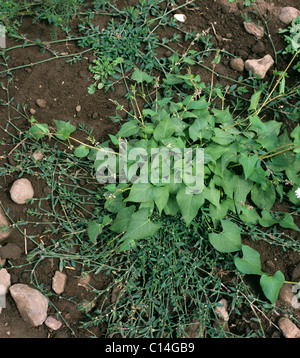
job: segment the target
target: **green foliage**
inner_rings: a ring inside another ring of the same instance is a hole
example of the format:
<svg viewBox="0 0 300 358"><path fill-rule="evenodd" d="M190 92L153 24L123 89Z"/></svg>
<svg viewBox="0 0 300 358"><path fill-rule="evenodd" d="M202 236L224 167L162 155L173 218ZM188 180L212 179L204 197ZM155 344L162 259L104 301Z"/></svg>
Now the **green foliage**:
<svg viewBox="0 0 300 358"><path fill-rule="evenodd" d="M293 19L289 27L288 28L281 31L279 32L285 34L284 37L287 43L287 45L283 52L283 54L290 54L299 56L300 48L300 16L296 17L298 18ZM300 72L300 60L298 60L296 64L292 68Z"/></svg>

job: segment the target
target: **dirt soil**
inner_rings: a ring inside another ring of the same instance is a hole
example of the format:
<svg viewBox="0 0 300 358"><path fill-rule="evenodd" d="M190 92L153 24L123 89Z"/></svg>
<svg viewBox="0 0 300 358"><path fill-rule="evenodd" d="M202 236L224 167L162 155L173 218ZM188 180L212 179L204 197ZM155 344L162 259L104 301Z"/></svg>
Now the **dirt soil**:
<svg viewBox="0 0 300 358"><path fill-rule="evenodd" d="M93 81L91 73L88 68L93 58L92 51L85 53L83 60L71 65L66 63L64 59L57 59L13 71L13 79L10 85L10 98L14 97L14 104L26 105L27 114L30 108L36 110L35 117L41 123L53 124L53 119L68 121L77 126L81 122L94 129L94 136L100 141L107 138L108 133L115 133L119 127L108 118L115 114L115 106L108 100L111 98L126 106L128 105L125 95L127 89L121 85L117 85L114 92L97 91L92 97L86 90ZM274 50L267 36L260 40L249 34L244 29L241 13L246 13L250 10L239 3L228 4L228 0L195 0L196 7L184 8L182 12L187 16L187 21L182 25L185 31L201 31L209 29L215 46L242 58L259 58L269 53L274 56ZM6 307L0 315L0 338L16 337L21 338L57 338L76 337L81 338L105 336L105 327L98 327L87 330L79 329L80 322L85 320L85 314L78 310L77 304L93 298L93 294L80 283L80 267L73 269L63 269L67 276L67 287L62 295L65 299L53 298L53 302L64 319L63 326L57 331L53 331L44 325L35 328L29 325L22 319L12 298L8 294ZM263 242L249 242L261 255L263 269L270 273L275 269L280 269L288 281L294 267L300 263L300 256L289 250L283 252L281 247ZM277 33L285 26L279 21L279 10L285 6L299 7L298 0L257 1L255 8L266 19L271 19L268 23L270 33L276 52L286 47L282 34ZM14 267L10 271L12 283L30 284L30 267L22 267L27 263L24 248L24 238L17 230L13 235L1 243L2 247L9 243L15 243L21 250L21 254L10 259ZM54 56L48 51L43 52L39 46L11 49L8 64L11 68L41 61ZM16 204L10 199L8 192L10 185L17 178L18 173L0 177L0 200L5 208L9 209L13 221L26 217L24 206ZM31 18L23 18L21 31L31 40L38 38L44 41L51 41L49 26L45 23L32 23ZM36 269L36 275L45 288L51 290L51 280L60 263L56 259L44 259ZM229 326L238 334L244 334L249 330L259 328L257 322L250 322L251 312L245 312L244 320L233 313L230 318ZM214 75L214 83L233 84L228 78L236 79L241 75L229 67L229 56L216 66L215 73L223 76ZM7 155L15 146L6 132L0 129L0 140L5 141L0 150L0 164L2 168L7 161ZM276 336L278 331L276 327L278 317L273 311L272 316L260 318L269 337ZM82 51L73 43L61 42L50 47L61 53L71 53ZM5 129L8 118L15 116L8 107L0 106L0 125ZM98 289L105 288L109 279L104 275L92 275L92 285ZM37 195L43 195L45 187L41 181L31 178ZM212 73L202 67L198 70L203 81L211 83ZM29 123L22 117L14 121L17 127L24 131L29 128ZM29 224L26 231L32 235L42 235L41 228ZM276 69L281 70L287 65L286 59L279 55ZM39 97L47 101L47 108L39 108L35 102ZM103 27L107 20L98 15L93 21ZM179 45L173 46L182 54L187 47L183 40ZM9 38L7 38L7 48L21 44ZM286 229L286 233L300 241L299 234ZM129 4L124 1L114 1L119 8ZM204 65L211 68L212 57L208 56ZM163 36L171 37L174 30L170 28ZM254 289L260 290L255 279L252 283ZM264 79L268 82L271 78L271 70ZM34 248L33 244L28 243L27 252ZM56 313L53 307L49 307L49 314ZM292 312L299 321L300 317L299 312ZM82 107L78 114L75 109L78 104ZM4 92L0 91L1 98L5 101ZM0 79L6 84L7 76ZM161 49L161 56L166 55ZM255 19L255 15L251 14L251 18ZM131 0L130 5L136 2Z"/></svg>

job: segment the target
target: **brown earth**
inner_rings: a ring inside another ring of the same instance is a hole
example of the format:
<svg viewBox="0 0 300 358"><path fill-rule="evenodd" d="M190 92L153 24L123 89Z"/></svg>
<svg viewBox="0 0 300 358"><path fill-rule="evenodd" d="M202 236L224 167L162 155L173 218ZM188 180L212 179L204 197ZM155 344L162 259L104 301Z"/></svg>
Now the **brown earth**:
<svg viewBox="0 0 300 358"><path fill-rule="evenodd" d="M10 56L7 61L9 68L23 67L12 71L12 81L9 86L9 96L14 98L14 105L26 105L26 114L31 108L36 110L35 117L39 122L53 125L53 119L69 121L76 126L83 122L89 127L93 127L95 138L100 141L107 138L107 134L116 132L119 127L108 118L115 114L115 107L109 99L113 99L127 106L127 101L124 97L127 88L118 84L113 92L98 91L92 96L88 94L87 87L93 82L92 75L88 68L93 58L92 51L84 53L83 60L71 65L66 63L64 58L49 61L26 67L23 66L54 57L49 51L42 51L38 45L9 51ZM249 9L236 3L228 4L227 0L195 0L196 7L183 8L182 12L187 16L187 20L183 25L183 31L201 31L209 29L215 46L225 50L230 54L247 58L259 58L268 53L274 56L274 50L267 36L260 40L245 32L241 13L249 13ZM56 332L49 329L44 325L36 328L31 327L21 318L11 296L7 296L7 307L0 315L0 338L13 337L23 338L72 337L105 337L105 327L99 327L88 330L79 329L79 323L85 319L85 314L77 309L77 304L85 300L92 300L94 296L85 286L80 284L81 267L63 269L68 278L65 292L61 295L66 299L53 298L53 306L48 312L55 314L57 309L64 320L62 328ZM293 267L300 263L300 255L288 250L284 253L280 247L262 242L251 242L250 245L260 252L262 261L263 269L270 273L275 269L280 269L289 281ZM267 20L270 34L276 51L283 49L286 45L281 34L277 33L285 26L278 20L280 9L285 6L299 6L298 0L276 0L272 1L258 1L254 8ZM9 271L13 283L31 283L31 267L23 266L27 263L24 249L24 237L17 230L13 235L1 243L3 247L7 243L13 243L22 249L22 254L10 259L13 266ZM229 67L230 55L215 67L215 74L201 66L196 69L203 81L232 85L231 79L236 79L241 75ZM13 203L8 194L10 185L17 178L18 172L0 177L0 201L5 209L9 209L11 218L15 221L26 217L24 206ZM0 140L4 142L0 150L0 166L3 167L7 161L7 154L15 148L10 136L3 129L7 128L7 121L18 115L10 107L0 106ZM45 23L32 23L31 18L23 18L21 30L31 42L38 37L43 41L51 41L49 26ZM44 259L34 270L39 282L44 284L45 289L51 290L51 280L59 266L59 259ZM243 321L233 313L230 320L230 325L235 328L236 334L243 334L255 324ZM74 53L82 51L74 42L51 45L51 49L62 53ZM99 290L107 286L109 278L104 275L92 275L91 284ZM278 318L274 313L262 321L270 337L276 331L271 322L275 322ZM41 198L45 193L45 183L31 176L36 196ZM14 125L22 131L29 129L29 122L21 116L13 121ZM26 228L30 235L42 236L42 228L29 224ZM286 57L279 55L276 69L281 70L287 65ZM39 97L47 101L47 108L39 108L35 102ZM173 47L182 53L186 50L187 44L183 41ZM107 19L98 15L93 21L103 27ZM7 49L21 43L7 38ZM118 7L135 4L135 2L116 1ZM299 241L299 234L290 230L284 231ZM211 68L212 57L208 56L204 65ZM27 242L27 253L34 248L34 243ZM171 37L174 30L170 28L163 36ZM254 289L259 289L256 280L250 281ZM6 92L1 90L1 99L6 101ZM6 85L9 77L5 77L0 80ZM271 71L266 76L265 81L270 81ZM75 109L78 104L82 107L78 114ZM294 316L299 320L299 313L293 312ZM253 19L256 15L250 14ZM161 56L165 55L162 49Z"/></svg>

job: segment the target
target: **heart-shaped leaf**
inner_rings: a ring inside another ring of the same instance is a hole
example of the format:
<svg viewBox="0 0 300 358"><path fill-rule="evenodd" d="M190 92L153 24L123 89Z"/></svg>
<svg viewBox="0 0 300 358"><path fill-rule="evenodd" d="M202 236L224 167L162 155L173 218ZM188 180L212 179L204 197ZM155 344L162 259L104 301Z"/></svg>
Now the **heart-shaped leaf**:
<svg viewBox="0 0 300 358"><path fill-rule="evenodd" d="M223 230L220 234L214 233L209 233L209 240L213 247L219 251L226 253L238 251L242 248L241 237L240 233L241 229L234 223L228 220L221 220L221 223Z"/></svg>
<svg viewBox="0 0 300 358"><path fill-rule="evenodd" d="M269 276L265 274L262 275L260 280L260 284L264 293L264 294L269 300L273 305L276 301L278 297L279 292L285 280L284 276L282 272L278 270L273 276Z"/></svg>
<svg viewBox="0 0 300 358"><path fill-rule="evenodd" d="M242 273L247 274L255 274L262 275L263 273L261 269L261 267L260 254L255 250L249 246L247 245L242 245L243 258L235 258L234 261L236 266Z"/></svg>

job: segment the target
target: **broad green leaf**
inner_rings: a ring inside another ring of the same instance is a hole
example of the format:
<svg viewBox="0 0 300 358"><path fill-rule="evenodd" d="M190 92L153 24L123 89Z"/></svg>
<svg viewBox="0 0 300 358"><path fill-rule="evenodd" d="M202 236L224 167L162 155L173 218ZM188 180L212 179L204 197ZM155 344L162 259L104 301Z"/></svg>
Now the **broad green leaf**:
<svg viewBox="0 0 300 358"><path fill-rule="evenodd" d="M104 226L108 225L111 221L111 219L107 215L103 217L102 222L103 223L97 223L93 221L90 221L88 224L87 233L89 238L91 242L95 244L98 236L102 231Z"/></svg>
<svg viewBox="0 0 300 358"><path fill-rule="evenodd" d="M253 202L258 208L267 210L271 209L275 202L276 198L276 193L273 185L271 182L267 182L265 191L259 184L254 184L254 185L251 191L251 198Z"/></svg>
<svg viewBox="0 0 300 358"><path fill-rule="evenodd" d="M135 135L139 132L140 128L136 120L130 120L122 125L122 126L116 135L116 137L129 137Z"/></svg>
<svg viewBox="0 0 300 358"><path fill-rule="evenodd" d="M149 75L145 72L142 71L138 69L136 69L133 73L131 77L131 79L139 83L145 82L150 83L153 81L153 77Z"/></svg>
<svg viewBox="0 0 300 358"><path fill-rule="evenodd" d="M216 228L220 221L220 220L224 219L227 214L229 208L228 201L226 200L224 200L217 206L210 204L209 208L209 212L215 228Z"/></svg>
<svg viewBox="0 0 300 358"><path fill-rule="evenodd" d="M257 224L257 223L260 219L260 217L256 210L253 208L249 208L248 204L244 206L241 206L241 213L239 214L239 218L244 222L247 224L253 224L251 225Z"/></svg>
<svg viewBox="0 0 300 358"><path fill-rule="evenodd" d="M254 127L254 128L257 132L257 128L260 132L261 131L265 133L268 133L268 130L264 122L263 123L259 117L260 116L254 115L256 116L251 116L250 115L249 120L251 124L250 130L251 129Z"/></svg>
<svg viewBox="0 0 300 358"><path fill-rule="evenodd" d="M254 249L247 245L242 245L243 258L236 258L235 257L234 262L239 271L240 271L245 274L251 274L262 275L263 273L261 269L261 265L260 254L255 250Z"/></svg>
<svg viewBox="0 0 300 358"><path fill-rule="evenodd" d="M192 101L188 104L187 109L188 110L193 110L206 109L208 106L208 104L204 97L201 97L200 99L196 101Z"/></svg>
<svg viewBox="0 0 300 358"><path fill-rule="evenodd" d="M177 202L176 197L173 195L169 195L168 201L165 207L164 208L164 213L167 215L171 215L173 216L177 214L180 209Z"/></svg>
<svg viewBox="0 0 300 358"><path fill-rule="evenodd" d="M262 91L262 90L255 92L251 97L249 109L248 109L249 111L254 110L254 112L257 108L260 98Z"/></svg>
<svg viewBox="0 0 300 358"><path fill-rule="evenodd" d="M154 200L156 196L155 187L150 183L133 183L131 187L129 195L125 200L125 202L135 202L140 203L149 201Z"/></svg>
<svg viewBox="0 0 300 358"><path fill-rule="evenodd" d="M67 121L55 120L54 121L54 122L56 126L56 131L55 135L58 139L63 140L65 140L69 138L70 134L74 132L76 129L76 127L69 122L71 121L65 122Z"/></svg>
<svg viewBox="0 0 300 358"><path fill-rule="evenodd" d="M228 106L225 110L217 109L218 108L213 108L212 111L214 114L216 123L220 123L222 127L227 127L234 124L234 121L232 116L230 112L230 108Z"/></svg>
<svg viewBox="0 0 300 358"><path fill-rule="evenodd" d="M186 192L186 188L184 185L178 192L176 198L179 207L181 211L181 213L187 226L191 223L191 222L196 216L200 208L204 203L205 199L203 193L199 194L187 194Z"/></svg>
<svg viewBox="0 0 300 358"><path fill-rule="evenodd" d="M241 211L242 203L245 203L247 196L251 190L253 183L244 179L240 176L237 176L236 181L236 185L234 193L234 197L236 208L238 213Z"/></svg>
<svg viewBox="0 0 300 358"><path fill-rule="evenodd" d="M50 133L47 124L40 124L36 123L36 124L32 126L29 130L29 132L34 138L38 140L39 139Z"/></svg>
<svg viewBox="0 0 300 358"><path fill-rule="evenodd" d="M221 223L223 230L221 233L209 233L209 240L213 247L218 251L226 253L238 251L241 249L242 245L241 238L241 233L240 235L241 229L236 224L228 220L221 220Z"/></svg>
<svg viewBox="0 0 300 358"><path fill-rule="evenodd" d="M241 153L239 157L239 163L242 164L244 172L245 178L246 179L250 178L249 177L254 171L256 167L256 164L258 160L258 156L255 154L252 155L248 157L245 153Z"/></svg>
<svg viewBox="0 0 300 358"><path fill-rule="evenodd" d="M169 190L168 185L166 185L162 187L157 187L156 191L156 195L154 200L156 205L158 209L160 214L161 214L163 209L164 209L167 204L169 197Z"/></svg>
<svg viewBox="0 0 300 358"><path fill-rule="evenodd" d="M175 128L173 123L171 119L170 118L166 118L158 123L158 124L154 130L153 135L155 140L158 141L162 139L169 138L175 132Z"/></svg>
<svg viewBox="0 0 300 358"><path fill-rule="evenodd" d="M128 207L124 207L118 212L117 216L114 221L110 227L110 229L111 231L119 233L126 232L130 219L135 210L135 209L134 205L132 205Z"/></svg>
<svg viewBox="0 0 300 358"><path fill-rule="evenodd" d="M279 221L280 226L284 228L288 228L296 231L300 231L299 227L296 225L293 219L293 216L289 213L285 213L283 219Z"/></svg>
<svg viewBox="0 0 300 358"><path fill-rule="evenodd" d="M90 149L86 146L85 145L81 145L77 147L74 151L74 155L79 158L81 158L86 157L89 153Z"/></svg>
<svg viewBox="0 0 300 358"><path fill-rule="evenodd" d="M285 280L284 276L282 272L278 270L273 276L268 276L267 274L263 274L260 279L260 284L262 288L264 294L269 301L273 304L275 303L278 297L279 292L283 285Z"/></svg>
<svg viewBox="0 0 300 358"><path fill-rule="evenodd" d="M272 216L270 212L266 210L263 210L261 213L262 218L260 219L259 220L259 224L264 227L269 227L273 225L278 223L278 220Z"/></svg>
<svg viewBox="0 0 300 358"><path fill-rule="evenodd" d="M205 198L211 203L216 206L220 205L219 204L220 198L220 192L216 187L215 189L215 184L211 179L209 186L210 187L205 187L203 193Z"/></svg>
<svg viewBox="0 0 300 358"><path fill-rule="evenodd" d="M137 212L133 213L129 221L126 233L125 234L122 239L125 240L129 238L132 240L137 240L146 238L151 237L158 231L161 226L161 223L155 223L150 221L149 214L149 209L139 209Z"/></svg>
<svg viewBox="0 0 300 358"><path fill-rule="evenodd" d="M235 140L235 137L230 133L224 130L219 128L215 128L214 130L215 136L211 138L214 142L219 144L223 146L225 146L229 144Z"/></svg>

